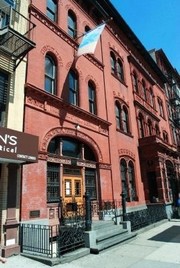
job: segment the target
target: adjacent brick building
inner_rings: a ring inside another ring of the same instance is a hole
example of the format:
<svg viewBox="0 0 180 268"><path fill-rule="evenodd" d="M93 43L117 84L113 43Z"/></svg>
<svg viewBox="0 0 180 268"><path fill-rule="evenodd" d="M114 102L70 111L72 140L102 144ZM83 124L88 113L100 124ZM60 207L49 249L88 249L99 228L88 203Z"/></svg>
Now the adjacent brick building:
<svg viewBox="0 0 180 268"><path fill-rule="evenodd" d="M24 133L23 132L24 100L24 89L26 70L26 59L25 57L29 50L35 47L31 34L34 26L28 19L28 1L23 1L16 3L13 1L5 1L0 1L0 251L2 248L2 254L6 256L19 253L20 249L19 244L19 230L20 208L21 174L21 170L22 164L32 163L37 161L37 151L38 137Z"/></svg>

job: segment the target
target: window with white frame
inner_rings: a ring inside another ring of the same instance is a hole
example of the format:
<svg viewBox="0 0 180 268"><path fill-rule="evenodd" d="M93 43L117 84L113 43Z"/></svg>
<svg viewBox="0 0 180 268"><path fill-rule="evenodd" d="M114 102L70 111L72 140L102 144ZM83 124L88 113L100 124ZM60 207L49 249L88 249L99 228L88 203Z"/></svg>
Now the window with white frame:
<svg viewBox="0 0 180 268"><path fill-rule="evenodd" d="M55 0L47 0L46 9L46 13L49 19L50 19L55 22L57 22L57 1Z"/></svg>
<svg viewBox="0 0 180 268"><path fill-rule="evenodd" d="M45 58L45 91L46 91L52 94L56 94L56 65L54 60L51 56L47 54Z"/></svg>
<svg viewBox="0 0 180 268"><path fill-rule="evenodd" d="M111 71L111 73L118 79L123 82L124 82L124 74L123 63L121 59L119 58L121 57L116 56L114 52L111 51L110 54Z"/></svg>

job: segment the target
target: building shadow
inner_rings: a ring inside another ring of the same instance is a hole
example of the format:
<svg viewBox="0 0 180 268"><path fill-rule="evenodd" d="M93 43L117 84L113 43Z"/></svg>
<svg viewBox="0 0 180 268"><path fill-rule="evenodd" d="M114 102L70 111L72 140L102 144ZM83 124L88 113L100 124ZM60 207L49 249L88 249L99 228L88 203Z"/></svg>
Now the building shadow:
<svg viewBox="0 0 180 268"><path fill-rule="evenodd" d="M164 242L179 243L180 243L180 226L177 226L175 225L162 232L157 235L154 236L147 240L149 240Z"/></svg>

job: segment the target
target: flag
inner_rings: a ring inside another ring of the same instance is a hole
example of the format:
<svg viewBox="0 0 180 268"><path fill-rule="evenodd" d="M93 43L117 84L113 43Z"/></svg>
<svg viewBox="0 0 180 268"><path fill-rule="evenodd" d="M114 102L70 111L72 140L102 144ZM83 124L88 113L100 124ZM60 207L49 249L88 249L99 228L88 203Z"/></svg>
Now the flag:
<svg viewBox="0 0 180 268"><path fill-rule="evenodd" d="M94 29L86 33L83 38L80 44L78 49L77 54L78 57L84 54L90 53L93 54L95 50L96 46L102 32L103 31L106 24L104 23L98 26Z"/></svg>

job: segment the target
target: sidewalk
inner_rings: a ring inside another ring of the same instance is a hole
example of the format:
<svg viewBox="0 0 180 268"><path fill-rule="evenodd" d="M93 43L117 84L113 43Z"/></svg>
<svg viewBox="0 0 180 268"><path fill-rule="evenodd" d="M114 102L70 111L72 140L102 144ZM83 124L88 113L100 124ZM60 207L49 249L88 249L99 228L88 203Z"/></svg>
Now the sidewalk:
<svg viewBox="0 0 180 268"><path fill-rule="evenodd" d="M91 254L70 263L60 264L53 267L62 268L118 268L122 267L125 268L129 267L138 268L180 268L180 220L172 220L161 224L158 226L144 232L138 234L138 236L133 240L126 244L121 244L104 251L97 255ZM19 255L10 257L7 262L3 267L10 268L38 268L49 267L46 265L38 262L25 257Z"/></svg>

